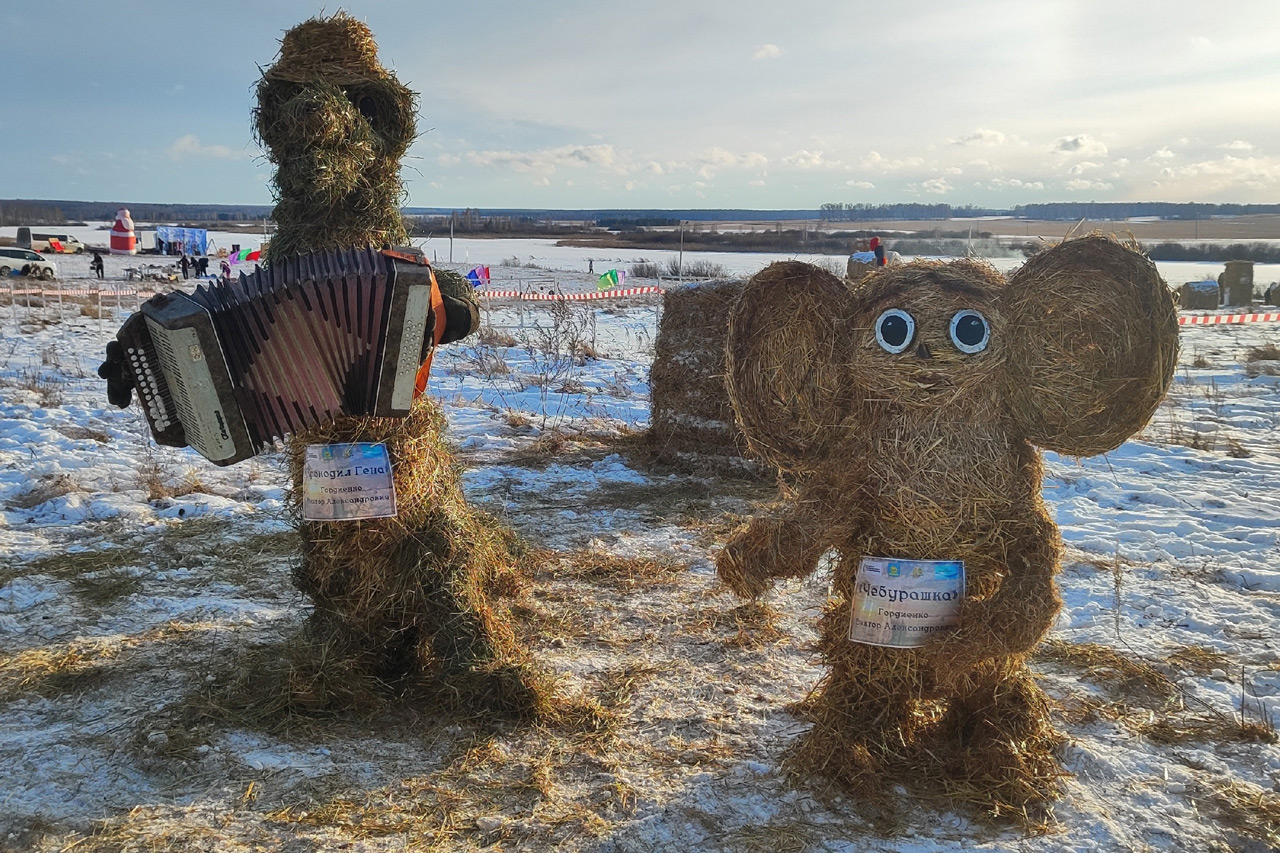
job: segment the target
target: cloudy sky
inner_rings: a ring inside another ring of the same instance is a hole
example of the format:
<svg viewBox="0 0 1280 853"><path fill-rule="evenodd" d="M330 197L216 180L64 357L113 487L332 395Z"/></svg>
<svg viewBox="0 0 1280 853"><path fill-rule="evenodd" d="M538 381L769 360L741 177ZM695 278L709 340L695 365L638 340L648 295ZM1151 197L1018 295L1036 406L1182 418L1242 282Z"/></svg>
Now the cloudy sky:
<svg viewBox="0 0 1280 853"><path fill-rule="evenodd" d="M963 0L788 0L351 0L343 7L374 30L382 59L420 98L419 138L406 157L404 174L412 206L552 208L815 208L824 202L936 202L998 206L1060 200L1280 201L1280 3L1275 0ZM271 203L270 170L250 134L253 87L289 26L334 7L295 0L111 0L3 0L0 4L0 197L147 202Z"/></svg>

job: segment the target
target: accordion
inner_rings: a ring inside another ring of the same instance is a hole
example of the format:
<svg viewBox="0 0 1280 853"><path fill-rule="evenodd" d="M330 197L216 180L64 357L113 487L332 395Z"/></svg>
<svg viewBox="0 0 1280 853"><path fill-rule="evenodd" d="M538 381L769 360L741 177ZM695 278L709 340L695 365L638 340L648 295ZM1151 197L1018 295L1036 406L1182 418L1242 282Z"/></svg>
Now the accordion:
<svg viewBox="0 0 1280 853"><path fill-rule="evenodd" d="M272 439L344 415L404 417L423 388L434 345L442 339L446 319L443 301L432 269L420 256L367 248L296 255L227 283L198 286L193 293L172 292L148 298L117 333L122 358L156 441L166 446L190 446L215 464L225 466L250 458Z"/></svg>

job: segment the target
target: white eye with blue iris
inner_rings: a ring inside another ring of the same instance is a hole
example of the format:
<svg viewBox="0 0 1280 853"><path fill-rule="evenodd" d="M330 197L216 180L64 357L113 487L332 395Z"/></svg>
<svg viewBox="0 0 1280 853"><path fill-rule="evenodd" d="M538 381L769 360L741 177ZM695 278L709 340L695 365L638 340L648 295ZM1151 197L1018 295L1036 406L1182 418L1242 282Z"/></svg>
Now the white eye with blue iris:
<svg viewBox="0 0 1280 853"><path fill-rule="evenodd" d="M980 352L986 348L990 339L990 328L986 319L980 312L970 309L958 311L952 318L950 324L950 338L954 345L963 353L970 354Z"/></svg>
<svg viewBox="0 0 1280 853"><path fill-rule="evenodd" d="M911 315L900 309L894 308L887 310L880 314L875 323L875 331L877 343L887 352L894 354L903 352L910 344L914 336L915 322Z"/></svg>

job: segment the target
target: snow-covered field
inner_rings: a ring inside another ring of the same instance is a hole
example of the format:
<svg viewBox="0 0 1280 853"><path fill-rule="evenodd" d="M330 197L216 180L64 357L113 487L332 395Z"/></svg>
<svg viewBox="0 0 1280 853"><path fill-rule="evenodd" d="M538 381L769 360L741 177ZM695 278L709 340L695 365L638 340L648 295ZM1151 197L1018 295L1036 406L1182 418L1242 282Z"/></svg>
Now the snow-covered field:
<svg viewBox="0 0 1280 853"><path fill-rule="evenodd" d="M1034 667L1056 702L1055 723L1067 736L1065 793L1042 835L906 800L903 825L891 834L867 826L849 802L786 774L783 757L805 725L787 711L819 678L811 626L827 591L824 576L783 585L761 606L744 605L716 585L711 560L729 529L771 491L759 483L646 469L627 449L648 418L647 378L658 311L656 300L551 308L495 306L487 321L517 341L449 347L435 362L433 392L446 410L469 497L542 546L661 559L666 571L631 577L536 576L523 611L525 637L567 693L596 697L614 716L610 729L588 733L442 719L429 708L399 708L371 719L300 720L287 727L260 725L217 706L218 687L301 624L308 604L288 580L297 546L283 508L283 462L271 454L222 470L193 453L153 446L138 411L109 408L95 370L103 345L125 316L65 305L0 307L0 850L329 850L474 849L846 851L1021 850L1268 850L1280 843L1280 588L1280 360L1246 361L1251 348L1280 344L1280 325L1185 327L1176 387L1144 433L1105 457L1077 460L1048 455L1044 492L1068 546L1060 582L1067 605ZM581 250L553 275L565 289L591 287ZM589 342L599 357L582 362L541 351L542 342ZM62 258L64 279L88 279L87 260ZM121 285L126 259L108 257L108 285ZM497 264L503 251L467 262Z"/></svg>

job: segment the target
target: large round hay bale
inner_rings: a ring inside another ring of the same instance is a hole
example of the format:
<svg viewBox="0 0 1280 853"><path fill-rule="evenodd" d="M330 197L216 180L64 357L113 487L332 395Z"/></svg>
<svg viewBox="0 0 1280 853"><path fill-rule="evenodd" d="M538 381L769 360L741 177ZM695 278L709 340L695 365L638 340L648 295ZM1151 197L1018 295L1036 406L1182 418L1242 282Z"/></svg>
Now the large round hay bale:
<svg viewBox="0 0 1280 853"><path fill-rule="evenodd" d="M1028 439L1044 448L1072 455L1091 455L1111 450L1145 425L1170 387L1178 355L1178 327L1173 295L1148 257L1109 238L1093 235L1071 240L1032 258L1011 277L1006 296L1008 327L1012 330L1007 351L1007 400Z"/></svg>
<svg viewBox="0 0 1280 853"><path fill-rule="evenodd" d="M663 296L663 311L655 341L655 359L650 370L651 422L648 438L659 460L668 463L703 465L740 464L747 444L736 424L725 383L725 345L730 311L744 288L745 280L733 279L696 283L669 289Z"/></svg>
<svg viewBox="0 0 1280 853"><path fill-rule="evenodd" d="M867 274L875 270L876 266L872 263L864 263L851 258L847 261L845 278L852 282L856 282L860 280Z"/></svg>

